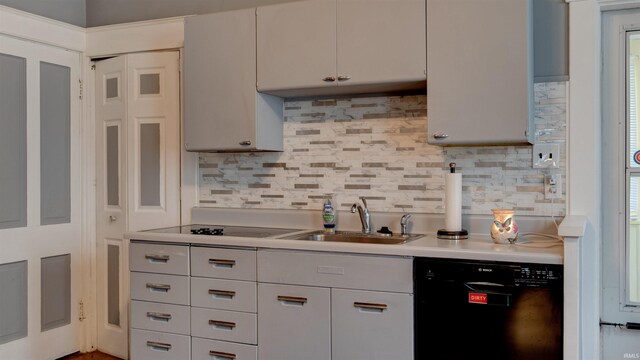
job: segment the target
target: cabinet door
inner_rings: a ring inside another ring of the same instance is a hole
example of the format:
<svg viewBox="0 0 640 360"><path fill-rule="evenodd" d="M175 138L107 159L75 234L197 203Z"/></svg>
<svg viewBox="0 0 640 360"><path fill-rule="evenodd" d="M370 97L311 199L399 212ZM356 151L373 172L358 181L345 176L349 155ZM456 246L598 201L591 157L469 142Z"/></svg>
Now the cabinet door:
<svg viewBox="0 0 640 360"><path fill-rule="evenodd" d="M421 81L426 80L426 17L424 0L337 0L337 77L339 84L354 85L377 84L398 82Z"/></svg>
<svg viewBox="0 0 640 360"><path fill-rule="evenodd" d="M428 122L428 141L432 144L491 144L524 143L532 139L533 109L533 61L532 0L427 0L427 73L429 107Z"/></svg>
<svg viewBox="0 0 640 360"><path fill-rule="evenodd" d="M332 289L331 301L332 313L332 360L358 360L413 359L413 295L409 294L374 292L365 291Z"/></svg>
<svg viewBox="0 0 640 360"><path fill-rule="evenodd" d="M336 66L336 5L335 0L306 0L257 8L257 87L259 91L313 88L335 86Z"/></svg>
<svg viewBox="0 0 640 360"><path fill-rule="evenodd" d="M201 16L189 17L185 20L184 81L184 98L185 104L184 117L185 146L187 150L229 150L247 148L241 142L250 142L256 145L256 110L255 87L256 78L255 17L255 9L246 9L237 11L217 13Z"/></svg>
<svg viewBox="0 0 640 360"><path fill-rule="evenodd" d="M326 360L331 358L331 318L330 289L326 288L265 284L260 283L258 289L258 358L262 360L302 359L307 360Z"/></svg>

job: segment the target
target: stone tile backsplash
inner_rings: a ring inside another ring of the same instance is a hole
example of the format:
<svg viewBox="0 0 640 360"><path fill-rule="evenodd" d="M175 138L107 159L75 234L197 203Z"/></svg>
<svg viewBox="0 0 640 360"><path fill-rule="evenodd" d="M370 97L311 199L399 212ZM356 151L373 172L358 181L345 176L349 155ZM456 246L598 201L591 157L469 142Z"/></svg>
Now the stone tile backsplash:
<svg viewBox="0 0 640 360"><path fill-rule="evenodd" d="M427 95L293 101L285 101L284 148L283 153L201 153L199 157L199 198L201 207L292 209L320 209L324 193L335 193L340 209L346 210L361 196L366 196L371 211L431 213L443 213L444 175L450 162L455 162L463 176L463 214L490 214L492 208L512 208L522 215L564 215L564 195L554 203L544 199L544 176L549 170L532 169L532 146L439 147L427 144ZM560 143L560 172L565 178L566 111L567 107L566 82L535 84L535 141Z"/></svg>

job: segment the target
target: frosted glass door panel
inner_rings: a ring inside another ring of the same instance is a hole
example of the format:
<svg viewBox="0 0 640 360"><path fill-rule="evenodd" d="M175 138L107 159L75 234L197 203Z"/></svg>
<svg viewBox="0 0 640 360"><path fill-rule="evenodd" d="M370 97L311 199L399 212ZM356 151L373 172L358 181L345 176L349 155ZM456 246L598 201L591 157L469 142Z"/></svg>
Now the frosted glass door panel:
<svg viewBox="0 0 640 360"><path fill-rule="evenodd" d="M70 104L70 68L48 63L40 62L40 132L41 204L41 225L65 223L70 222Z"/></svg>
<svg viewBox="0 0 640 360"><path fill-rule="evenodd" d="M115 125L106 126L106 180L107 186L106 188L107 206L119 206L120 189L119 180L119 126Z"/></svg>
<svg viewBox="0 0 640 360"><path fill-rule="evenodd" d="M0 110L0 160L0 210L0 229L22 227L27 226L27 168L26 107L26 59L4 54L0 54Z"/></svg>
<svg viewBox="0 0 640 360"><path fill-rule="evenodd" d="M12 291L0 291L0 345L27 336L27 299L27 260L13 263L0 264L0 289L12 289Z"/></svg>
<svg viewBox="0 0 640 360"><path fill-rule="evenodd" d="M69 324L71 321L71 254L41 258L41 330L45 331Z"/></svg>
<svg viewBox="0 0 640 360"><path fill-rule="evenodd" d="M161 162L160 155L160 139L161 133L160 124L140 124L140 134L140 202L141 206L161 206L160 195L160 166Z"/></svg>

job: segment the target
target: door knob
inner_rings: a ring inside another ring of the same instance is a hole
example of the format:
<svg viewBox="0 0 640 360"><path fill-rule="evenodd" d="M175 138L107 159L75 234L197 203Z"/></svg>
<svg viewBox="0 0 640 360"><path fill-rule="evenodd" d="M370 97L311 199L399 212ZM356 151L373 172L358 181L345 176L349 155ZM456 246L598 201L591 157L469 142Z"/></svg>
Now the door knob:
<svg viewBox="0 0 640 360"><path fill-rule="evenodd" d="M110 215L109 218L109 222L113 223L113 222L117 221L117 217L113 215Z"/></svg>

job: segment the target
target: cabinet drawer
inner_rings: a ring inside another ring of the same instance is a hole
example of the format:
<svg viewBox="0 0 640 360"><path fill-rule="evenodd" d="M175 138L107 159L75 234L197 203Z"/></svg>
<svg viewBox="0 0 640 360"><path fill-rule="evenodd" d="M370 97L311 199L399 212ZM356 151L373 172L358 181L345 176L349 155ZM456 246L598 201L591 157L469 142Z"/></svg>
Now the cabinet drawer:
<svg viewBox="0 0 640 360"><path fill-rule="evenodd" d="M254 282L249 282L233 280L228 280L201 278L191 278L191 306L236 311L256 313L257 308L257 284Z"/></svg>
<svg viewBox="0 0 640 360"><path fill-rule="evenodd" d="M131 327L138 329L158 331L172 333L190 335L190 308L187 306L137 301L131 301Z"/></svg>
<svg viewBox="0 0 640 360"><path fill-rule="evenodd" d="M243 313L237 312L196 308L191 308L192 335L204 338L237 342L248 344L257 344L257 318L256 314Z"/></svg>
<svg viewBox="0 0 640 360"><path fill-rule="evenodd" d="M285 251L273 251L265 250L258 252L258 281L261 282L315 286L412 293L413 289L413 279L412 260L408 258L333 254L325 254Z"/></svg>
<svg viewBox="0 0 640 360"><path fill-rule="evenodd" d="M256 346L247 345L228 342L219 341L196 338L192 338L192 360L257 360L257 350Z"/></svg>
<svg viewBox="0 0 640 360"><path fill-rule="evenodd" d="M413 294L375 292L355 290L332 289L331 297L332 321L332 360L338 360L413 359Z"/></svg>
<svg viewBox="0 0 640 360"><path fill-rule="evenodd" d="M130 348L131 360L165 360L190 359L190 340L189 336L164 333L133 329L131 331Z"/></svg>
<svg viewBox="0 0 640 360"><path fill-rule="evenodd" d="M130 270L133 271L159 273L181 275L188 275L189 267L189 247L176 245L164 245L144 243L131 243L129 248L130 254Z"/></svg>
<svg viewBox="0 0 640 360"><path fill-rule="evenodd" d="M256 281L256 252L252 250L241 250L198 247L191 247L192 265L192 275L195 276L237 280Z"/></svg>
<svg viewBox="0 0 640 360"><path fill-rule="evenodd" d="M130 284L131 294L131 299L183 305L189 305L189 278L185 276L168 275L147 273L131 272Z"/></svg>

